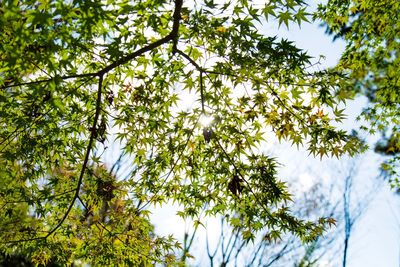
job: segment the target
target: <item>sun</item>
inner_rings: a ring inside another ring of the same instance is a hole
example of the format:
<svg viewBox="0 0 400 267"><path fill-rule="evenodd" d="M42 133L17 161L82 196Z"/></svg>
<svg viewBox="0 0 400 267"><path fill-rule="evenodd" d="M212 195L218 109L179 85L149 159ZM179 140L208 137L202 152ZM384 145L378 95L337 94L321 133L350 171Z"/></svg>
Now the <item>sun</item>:
<svg viewBox="0 0 400 267"><path fill-rule="evenodd" d="M200 117L199 121L200 123L203 127L207 127L210 126L214 119L213 117L205 114L202 114Z"/></svg>

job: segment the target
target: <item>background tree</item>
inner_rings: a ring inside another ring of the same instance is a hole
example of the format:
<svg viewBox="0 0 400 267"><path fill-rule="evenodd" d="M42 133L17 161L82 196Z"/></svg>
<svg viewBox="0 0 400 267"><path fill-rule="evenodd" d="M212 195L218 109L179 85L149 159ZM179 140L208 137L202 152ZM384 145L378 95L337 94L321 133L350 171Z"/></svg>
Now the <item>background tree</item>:
<svg viewBox="0 0 400 267"><path fill-rule="evenodd" d="M361 159L350 159L346 161L331 162L327 163L332 169L331 173L335 173L334 178L324 180L310 169L308 171L317 178L309 188L304 189L304 185L299 185L299 177L293 176L288 183L289 187L295 192L292 210L296 211L296 217L311 219L320 216L333 217L336 221L336 225L322 236L307 244L301 242L291 234L285 235L280 239L273 242L269 236L260 233L253 242L249 242L241 237L240 232L232 229L227 223L225 217L220 217L220 225L217 238L211 234L215 232L215 226L205 223L197 228L188 229L184 236L186 240L186 251L195 255L204 255L203 257L187 258L189 265L226 266L320 266L326 261L333 264L346 266L351 237L355 226L368 209L370 203L382 187L382 180L375 177L365 177L361 180L358 171ZM198 244L203 240L202 235L206 237L204 246ZM208 256L208 260L204 259Z"/></svg>
<svg viewBox="0 0 400 267"><path fill-rule="evenodd" d="M352 80L356 93L367 96L369 103L363 112L361 117L367 120L369 124L361 128L372 134L378 131L383 133L383 138L376 146L376 151L390 157L381 167L391 176L392 185L399 187L399 153L400 149L399 124L400 82L399 78L400 68L400 61L399 57L400 45L399 33L400 29L399 17L400 11L400 3L395 0L385 0L378 3L370 1L359 0L355 1L331 0L325 5L319 7L319 16L327 26L327 32L338 38L343 38L347 44L346 48L336 69L345 74Z"/></svg>
<svg viewBox="0 0 400 267"><path fill-rule="evenodd" d="M351 89L341 73L330 71L310 72L311 57L288 40L261 34L258 29L267 19L276 19L280 25L288 25L291 20L299 24L309 19L303 1L269 1L260 5L242 1L222 3L207 1L184 4L182 0L168 1L53 1L7 1L0 4L1 39L5 41L0 50L0 147L2 177L0 197L1 215L13 224L13 229L2 223L1 248L7 255L19 250L29 255L35 264L45 264L54 259L63 263L120 264L169 263L176 260L170 253L178 245L172 237L153 237L148 216L149 206L174 201L183 208L178 214L185 218L197 218L202 211L206 216L220 214L227 215L227 223L246 240L253 240L260 231L277 241L285 231L304 241L315 240L333 220L323 217L312 222L295 217L288 209L291 198L286 185L276 174L277 160L262 153L257 149L267 130L272 130L277 137L306 148L314 156L338 156L357 153L362 145L359 139L334 126L332 122L339 122L345 117L338 105L351 96ZM133 167L125 180L104 174L109 172L101 156L103 150L119 145ZM197 101L188 108L182 108L184 100L178 97L191 91ZM201 116L212 116L213 123L204 127L199 123Z"/></svg>

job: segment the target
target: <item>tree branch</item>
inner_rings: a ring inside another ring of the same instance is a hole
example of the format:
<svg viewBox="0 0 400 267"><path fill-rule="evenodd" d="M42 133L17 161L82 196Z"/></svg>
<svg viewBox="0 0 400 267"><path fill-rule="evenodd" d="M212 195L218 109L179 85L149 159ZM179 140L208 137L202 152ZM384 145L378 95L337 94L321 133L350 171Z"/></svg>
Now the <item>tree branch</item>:
<svg viewBox="0 0 400 267"><path fill-rule="evenodd" d="M86 77L98 76L100 77L119 66L129 62L139 56L160 46L168 42L173 41L173 51L176 50L178 40L178 36L179 26L181 18L181 13L183 2L183 0L175 0L175 7L173 15L173 24L171 32L166 36L146 46L139 49L132 53L127 55L116 61L108 65L102 69L97 72L88 73L71 75L55 77L47 79L27 82L15 84L7 85L0 86L0 89L12 88L13 87L28 85L44 83L49 82L58 78L63 80Z"/></svg>
<svg viewBox="0 0 400 267"><path fill-rule="evenodd" d="M129 54L122 58L107 66L101 70L97 73L98 75L105 74L110 71L117 67L126 63L141 55L158 47L170 41L174 41L174 47L176 47L178 37L179 25L181 17L181 12L182 8L183 0L175 0L175 7L173 15L173 26L171 32L166 36L140 49L130 54Z"/></svg>
<svg viewBox="0 0 400 267"><path fill-rule="evenodd" d="M177 49L174 51L176 52L183 57L189 61L198 71L202 72L206 72L210 73L210 71L208 71L201 67L187 54L181 50ZM218 74L220 74L219 72Z"/></svg>
<svg viewBox="0 0 400 267"><path fill-rule="evenodd" d="M79 192L82 184L83 178L89 159L92 148L96 135L98 120L100 115L101 107L102 86L103 84L103 75L100 75L99 78L97 95L96 104L96 109L90 136L88 145L86 151L85 157L82 166L77 186L75 190L75 193L67 210L62 218L58 223L44 238L46 238L53 234L63 223L68 216L73 207L76 200L79 196Z"/></svg>
<svg viewBox="0 0 400 267"><path fill-rule="evenodd" d="M40 80L26 82L14 84L11 84L0 86L0 90L10 88L21 86L32 85L43 83L45 83L56 80L57 79L66 80L71 79L88 77L92 77L97 75L97 73L83 73L85 74L81 74L62 76L56 76L51 78Z"/></svg>
<svg viewBox="0 0 400 267"><path fill-rule="evenodd" d="M247 77L247 80L250 80L255 81L261 84L264 84L273 96L279 101L283 108L284 108L301 122L302 122L304 127L311 127L301 118L289 107L284 102L279 96L275 89L271 87L271 83L263 80L255 80L252 78ZM240 76L230 73L224 73L216 71L204 69L192 59L189 55L182 51L176 48L176 52L189 61L201 74L205 73L210 80L212 79L207 75L210 74L222 75L225 76L238 77ZM301 85L293 84L286 84L289 85L295 85L299 86Z"/></svg>

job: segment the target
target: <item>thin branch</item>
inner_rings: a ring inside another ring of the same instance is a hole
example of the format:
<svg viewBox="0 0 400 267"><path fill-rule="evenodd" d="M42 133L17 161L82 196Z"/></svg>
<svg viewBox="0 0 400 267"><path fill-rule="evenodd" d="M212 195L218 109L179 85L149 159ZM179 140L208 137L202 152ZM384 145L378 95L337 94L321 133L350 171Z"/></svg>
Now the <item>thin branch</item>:
<svg viewBox="0 0 400 267"><path fill-rule="evenodd" d="M100 75L99 78L97 96L96 105L96 109L93 123L90 136L88 145L86 151L85 157L82 166L80 174L74 196L67 210L62 218L58 223L44 238L46 238L53 234L58 228L60 228L63 223L68 216L73 207L76 200L79 196L79 192L82 184L83 178L89 159L95 137L97 134L96 130L101 109L101 101L102 91L103 79L103 75Z"/></svg>
<svg viewBox="0 0 400 267"><path fill-rule="evenodd" d="M33 202L41 200L45 200L52 201L52 200L64 195L75 191L75 189L71 189L73 190L69 190L53 195L52 195L48 197L43 197L35 199L21 200L9 201L4 202L4 204L0 210L6 206L6 205L11 204L26 203Z"/></svg>
<svg viewBox="0 0 400 267"><path fill-rule="evenodd" d="M240 238L239 234L239 230L237 230L235 234L235 238L233 244L232 244L230 249L227 255L226 260L226 265L229 262L233 251L236 246L236 244ZM237 249L237 255L239 254L242 249L246 244L247 243L242 241L240 245Z"/></svg>
<svg viewBox="0 0 400 267"><path fill-rule="evenodd" d="M253 256L249 264L246 264L246 267L248 267L253 266L254 262L257 258L259 253L261 250L261 248L266 248L265 243L261 242L258 245L258 246L255 252L253 252ZM236 254L236 258L237 256L239 254Z"/></svg>
<svg viewBox="0 0 400 267"><path fill-rule="evenodd" d="M219 245L222 243L223 246L223 236L224 238L223 231L223 218L221 218L221 227L220 238L219 236L218 242L213 253L211 254L209 241L208 232L208 227L206 227L206 248L207 254L209 258L211 267L214 265L214 257L216 256L218 249Z"/></svg>
<svg viewBox="0 0 400 267"><path fill-rule="evenodd" d="M185 232L184 243L183 250L183 254L181 258L181 261L184 262L186 261L187 255L189 252L192 245L198 229L198 224L197 224L194 229L193 233L191 235L189 242L188 241L188 232L189 231Z"/></svg>
<svg viewBox="0 0 400 267"><path fill-rule="evenodd" d="M56 76L52 78L41 80L32 81L15 84L6 85L0 86L0 89L4 89L16 87L20 86L33 85L37 84L50 82L58 79L65 80L79 78L89 77L93 77L97 75L97 73L83 73L85 74L81 74L62 76Z"/></svg>
<svg viewBox="0 0 400 267"><path fill-rule="evenodd" d="M181 50L177 49L179 50L174 51L181 55L186 59L194 66L195 66L197 70L202 71L205 73L218 75L243 79L243 81L254 81L254 79L247 77L241 77L238 75L232 72L224 72L213 70L207 69L202 67L198 64L186 53ZM270 82L264 81L261 83L267 84L284 85L301 86L299 87L322 85L318 82L314 83L296 83L273 81ZM310 77L314 77L319 72L315 72L313 73L308 73L303 76ZM233 69L233 66L228 62L225 64L229 64L231 69ZM207 52L212 52L202 47L200 48L202 48ZM224 59L228 61L229 59L225 58Z"/></svg>
<svg viewBox="0 0 400 267"><path fill-rule="evenodd" d="M285 251L288 246L289 246L289 242L287 242L273 258L269 263L265 265L265 267L272 266L273 263L279 259L284 255L287 253Z"/></svg>
<svg viewBox="0 0 400 267"><path fill-rule="evenodd" d="M299 122L301 122L304 128L309 128L310 126L304 119L300 117L289 107L287 105L279 96L275 89L270 85L275 83L284 84L277 82L268 82L263 80L246 77L248 81L249 80L265 85L272 95L278 100L282 107L295 117ZM202 75L204 72L209 79L214 85L214 83L209 75L210 74L235 77L235 78L239 78L239 76L231 73L225 73L209 70L203 68L197 63L187 54L180 50L175 51L189 61L200 73L200 88L203 89L202 84ZM295 84L287 83L284 85L303 86L309 86L306 84ZM201 90L202 102L203 104L203 94L202 90ZM229 104L228 108L233 112ZM217 88L216 86L213 87Z"/></svg>
<svg viewBox="0 0 400 267"><path fill-rule="evenodd" d="M203 73L204 72L200 71L200 85L201 101L201 105L203 115L205 111L204 105L205 105L204 93L203 82Z"/></svg>
<svg viewBox="0 0 400 267"><path fill-rule="evenodd" d="M206 70L198 65L191 57L184 52L178 49L176 49L176 51L174 52L176 52L182 56L190 62L198 71L203 72L211 72L207 70Z"/></svg>

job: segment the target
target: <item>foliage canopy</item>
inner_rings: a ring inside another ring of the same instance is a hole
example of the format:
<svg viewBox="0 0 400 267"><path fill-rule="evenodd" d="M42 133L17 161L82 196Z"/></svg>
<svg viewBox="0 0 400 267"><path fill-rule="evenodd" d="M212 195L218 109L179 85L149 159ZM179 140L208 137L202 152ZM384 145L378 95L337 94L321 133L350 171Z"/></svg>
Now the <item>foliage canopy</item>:
<svg viewBox="0 0 400 267"><path fill-rule="evenodd" d="M156 0L124 1L5 1L0 4L1 45L0 52L0 160L1 164L0 201L0 247L5 254L24 253L36 264L83 262L98 265L120 264L132 265L161 262L167 264L175 262L174 249L181 247L173 237L159 237L154 234L149 218L149 206L171 201L180 204L179 216L193 219L200 226L199 213L204 210L207 215L224 215L231 226L239 230L244 238L250 241L260 230L266 230L265 240L277 240L283 232L292 233L307 242L321 235L326 226L335 223L331 218L321 218L315 222L305 221L292 215L287 205L291 198L285 184L277 175L277 161L259 150L269 131L295 145L306 147L313 156L340 156L345 153L352 155L361 149L360 140L333 126L345 117L339 104L352 96L352 88L343 74L337 71L310 71L311 58L291 41L261 34L259 27L274 19L283 26L293 22L299 24L310 19L302 0L277 0L264 3L252 3L246 0L231 2L198 1L192 2ZM101 153L113 147L121 147L121 156L112 169ZM115 167L123 161L130 167L124 180ZM198 120L204 115L214 117L210 125L202 126ZM182 95L191 95L197 100L191 105L186 105Z"/></svg>

